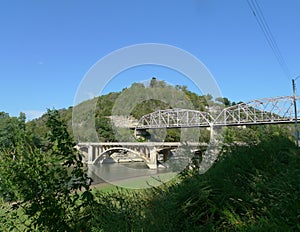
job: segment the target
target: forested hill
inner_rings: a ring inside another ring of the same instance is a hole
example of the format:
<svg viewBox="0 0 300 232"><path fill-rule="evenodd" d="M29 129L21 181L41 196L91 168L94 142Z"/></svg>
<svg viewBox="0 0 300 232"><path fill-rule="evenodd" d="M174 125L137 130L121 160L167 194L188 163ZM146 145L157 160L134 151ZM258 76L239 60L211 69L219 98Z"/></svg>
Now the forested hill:
<svg viewBox="0 0 300 232"><path fill-rule="evenodd" d="M115 141L116 139L112 130L111 119L112 114L123 114L119 112L112 112L117 100L125 97L126 103L139 101L130 111L130 117L137 120L144 115L160 109L174 108L180 106L186 109L186 102L190 103L189 107L196 110L207 111L211 106L219 107L231 105L231 102L226 98L212 99L212 96L208 95L202 96L190 91L186 86L172 86L163 81L152 78L148 86L141 83L134 83L131 87L126 88L119 92L115 92L100 96L82 103L76 106L78 111L80 112L75 121L75 125L82 127L80 134L74 135L75 140L79 139L86 141L95 141L95 138L90 131L89 125L85 125L88 118L93 117L95 118L95 126L99 140L102 141ZM37 144L35 145L40 145L44 143L47 131L45 124L45 114L43 116L27 123L27 129L32 135ZM73 133L72 126L72 117L73 107L59 110L62 118L68 125L69 132ZM179 135L179 131L174 130L169 132L168 140L173 141L177 139ZM142 101L138 98L143 98L144 96L148 96L148 100ZM95 112L93 112L95 104L96 106Z"/></svg>
<svg viewBox="0 0 300 232"><path fill-rule="evenodd" d="M109 93L81 103L75 108L79 113L73 120L73 126L79 128L80 133L73 134L72 120L73 107L59 110L61 116L68 126L68 130L73 136L76 141L87 141L91 142L96 141L120 141L120 137L116 138L116 133L113 129L111 119L112 115L122 115L122 110L128 111L132 120L137 120L142 116L157 110L177 107L182 108L192 108L196 110L214 112L219 111L224 107L236 104L231 102L226 98L213 99L210 95L201 96L191 91L185 86L172 86L163 81L153 78L147 86L141 83L135 83L130 87L118 92ZM260 136L265 128L272 133L283 133L291 135L289 126L276 126L278 127L266 126L258 128L254 126L241 130L232 127L226 131L226 139L229 141L258 141ZM29 135L34 146L42 148L47 147L47 139L46 114L39 118L26 123L26 131ZM0 122L0 133L6 134L7 139L14 130L7 128L16 126L17 118L11 118L6 114L3 113L2 118L3 123ZM180 141L180 129L169 129L167 133L165 141ZM206 141L209 139L209 132L205 129L199 133L199 140ZM124 141L133 135L125 134L123 136ZM21 115L21 120L25 116ZM90 125L91 121L95 125ZM131 101L134 104L130 105Z"/></svg>

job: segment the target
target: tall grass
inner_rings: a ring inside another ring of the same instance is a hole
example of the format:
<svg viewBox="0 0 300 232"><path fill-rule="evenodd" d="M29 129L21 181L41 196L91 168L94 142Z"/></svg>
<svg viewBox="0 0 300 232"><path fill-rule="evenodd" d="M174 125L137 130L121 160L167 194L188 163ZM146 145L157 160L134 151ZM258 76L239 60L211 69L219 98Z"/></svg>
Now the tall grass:
<svg viewBox="0 0 300 232"><path fill-rule="evenodd" d="M94 215L91 225L94 231L138 231L296 231L300 229L300 153L293 143L282 137L274 137L263 141L258 145L246 147L234 147L220 158L210 170L203 175L187 175L178 182L141 192L121 191L103 195L98 193L97 197L99 205L93 209Z"/></svg>
<svg viewBox="0 0 300 232"><path fill-rule="evenodd" d="M257 145L232 147L225 152L213 166L204 175L199 175L192 172L180 176L172 182L151 189L136 191L118 188L111 191L94 193L94 204L88 204L76 211L77 221L84 224L77 227L86 231L141 231L145 232L166 231L279 231L300 231L300 150L288 139L279 136L266 139ZM14 214L8 213L9 207L4 202L0 202L0 230L4 232L6 227L15 228L15 231L24 231L24 224ZM25 223L26 217L21 217Z"/></svg>

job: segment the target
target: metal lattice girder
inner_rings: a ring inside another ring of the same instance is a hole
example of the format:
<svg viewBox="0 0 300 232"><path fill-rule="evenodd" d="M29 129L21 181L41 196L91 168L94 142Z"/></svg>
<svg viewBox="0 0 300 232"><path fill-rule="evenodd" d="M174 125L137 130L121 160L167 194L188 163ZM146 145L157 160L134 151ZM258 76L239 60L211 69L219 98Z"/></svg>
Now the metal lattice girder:
<svg viewBox="0 0 300 232"><path fill-rule="evenodd" d="M197 110L181 109L178 108L174 109L160 110L143 116L139 121L135 129L174 128L205 127L216 126L231 126L265 124L290 123L295 121L295 115L293 102L294 98L291 96L286 96L284 97L267 98L256 100L254 100L247 103L242 103L223 109L215 119L207 112L195 111ZM295 99L300 102L300 96ZM298 115L300 115L300 110L297 110Z"/></svg>
<svg viewBox="0 0 300 232"><path fill-rule="evenodd" d="M236 125L267 124L286 123L293 122L295 119L293 100L293 97L289 96L284 97L267 98L256 100L251 101L247 103L242 103L223 109L222 112L218 115L213 123L215 125L233 126Z"/></svg>
<svg viewBox="0 0 300 232"><path fill-rule="evenodd" d="M204 112L193 110L174 108L176 109L159 110L143 116L140 120L136 128L139 129L163 128L176 128L185 127L183 128L190 127L209 127L211 122L214 121L212 117L208 112Z"/></svg>

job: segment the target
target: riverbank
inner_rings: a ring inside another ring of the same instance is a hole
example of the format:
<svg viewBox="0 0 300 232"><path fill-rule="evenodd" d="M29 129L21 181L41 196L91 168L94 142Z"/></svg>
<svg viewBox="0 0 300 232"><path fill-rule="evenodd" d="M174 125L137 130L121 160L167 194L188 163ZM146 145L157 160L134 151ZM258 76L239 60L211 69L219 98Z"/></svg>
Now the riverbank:
<svg viewBox="0 0 300 232"><path fill-rule="evenodd" d="M150 188L154 187L158 187L158 186L170 181L175 178L176 178L177 173L173 173L172 172L168 173L164 173L155 175L147 176L140 176L123 179L121 179L109 182L104 181L100 183L93 184L91 187L93 190L97 190L106 192L115 190L119 188L133 189L133 190Z"/></svg>

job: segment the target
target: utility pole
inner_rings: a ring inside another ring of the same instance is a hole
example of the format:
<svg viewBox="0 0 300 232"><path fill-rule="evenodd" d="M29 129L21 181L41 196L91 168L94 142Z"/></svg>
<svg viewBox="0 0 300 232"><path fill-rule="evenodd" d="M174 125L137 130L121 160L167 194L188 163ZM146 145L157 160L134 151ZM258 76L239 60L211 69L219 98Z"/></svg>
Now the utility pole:
<svg viewBox="0 0 300 232"><path fill-rule="evenodd" d="M299 145L299 141L298 143L299 137L298 124L297 120L298 122L297 116L297 112L296 97L296 91L295 80L300 77L299 75L296 79L292 79L293 95L294 110L295 114L295 136L296 144L297 148Z"/></svg>

